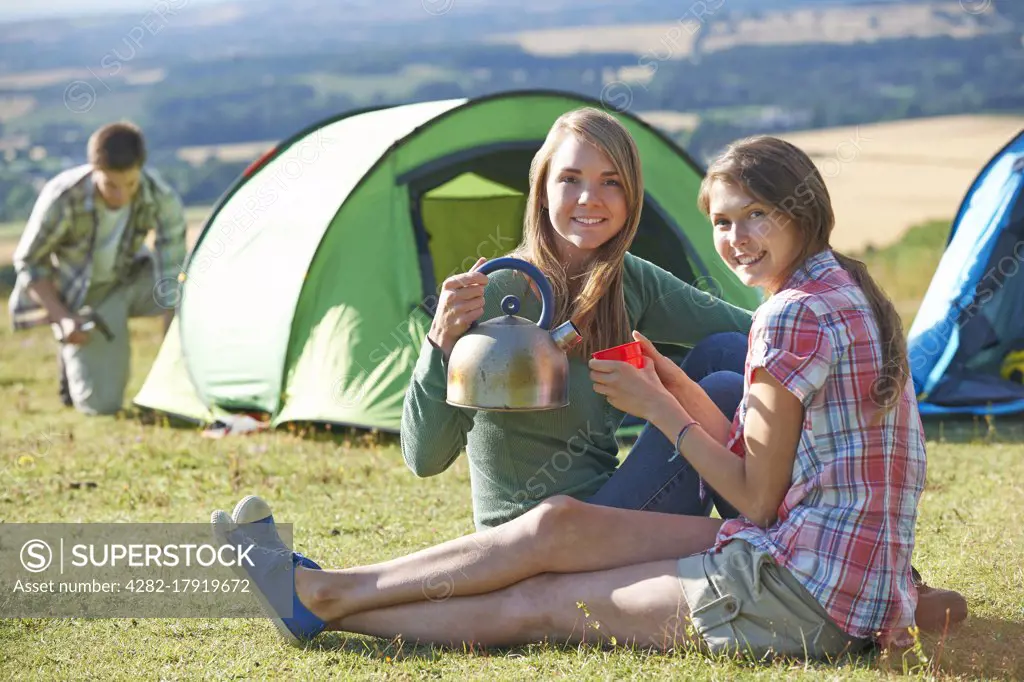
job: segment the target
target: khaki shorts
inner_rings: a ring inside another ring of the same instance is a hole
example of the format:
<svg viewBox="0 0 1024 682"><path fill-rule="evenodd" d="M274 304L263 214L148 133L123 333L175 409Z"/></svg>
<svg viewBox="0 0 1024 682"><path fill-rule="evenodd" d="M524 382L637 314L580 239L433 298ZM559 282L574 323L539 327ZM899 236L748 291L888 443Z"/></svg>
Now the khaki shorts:
<svg viewBox="0 0 1024 682"><path fill-rule="evenodd" d="M694 627L712 654L746 654L758 659L773 656L788 656L818 659L835 659L845 654L863 651L871 641L849 636L838 627L812 595L786 570L778 566L770 555L741 540L727 542L719 553L706 552L679 559L677 568Z"/></svg>

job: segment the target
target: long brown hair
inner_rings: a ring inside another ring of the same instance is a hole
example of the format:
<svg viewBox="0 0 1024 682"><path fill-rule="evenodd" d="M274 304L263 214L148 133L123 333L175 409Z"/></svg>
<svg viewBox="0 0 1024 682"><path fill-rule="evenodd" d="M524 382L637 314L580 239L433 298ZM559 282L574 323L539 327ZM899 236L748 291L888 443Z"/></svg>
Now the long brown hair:
<svg viewBox="0 0 1024 682"><path fill-rule="evenodd" d="M613 116L599 109L587 107L565 113L554 122L542 146L532 160L529 176L530 190L525 211L522 242L510 255L530 262L537 266L550 281L555 299L554 325L571 319L581 333L582 341L572 351L586 358L596 350L631 341L631 328L626 311L623 288L623 261L636 233L640 219L644 190L639 154L633 137ZM617 234L596 250L583 272L571 275L557 253L558 236L548 217L545 193L551 159L558 146L569 134L598 148L609 158L618 174L625 194L627 213L626 223Z"/></svg>
<svg viewBox="0 0 1024 682"><path fill-rule="evenodd" d="M883 348L882 369L871 390L873 400L887 411L898 403L909 376L906 342L901 320L889 298L871 277L864 263L832 250L829 243L835 220L829 193L820 173L809 156L797 147L783 140L768 136L756 136L733 142L709 167L698 194L698 206L705 215L710 215L710 188L716 180L733 183L792 221L802 239L803 248L780 279L767 289L769 294L774 293L809 257L829 249L864 293L874 314ZM774 224L774 214L768 222L769 227Z"/></svg>

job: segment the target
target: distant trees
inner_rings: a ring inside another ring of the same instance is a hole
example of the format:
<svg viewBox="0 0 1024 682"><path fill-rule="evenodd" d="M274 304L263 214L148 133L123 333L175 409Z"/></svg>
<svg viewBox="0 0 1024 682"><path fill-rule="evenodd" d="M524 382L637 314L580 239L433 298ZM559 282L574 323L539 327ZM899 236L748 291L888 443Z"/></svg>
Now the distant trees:
<svg viewBox="0 0 1024 682"><path fill-rule="evenodd" d="M221 197L240 176L250 162L226 162L213 158L209 158L198 167L176 159L170 159L154 164L165 179L179 194L186 205L212 205Z"/></svg>
<svg viewBox="0 0 1024 682"><path fill-rule="evenodd" d="M449 81L434 81L417 86L412 95L411 99L418 101L440 100L460 98L467 96L462 87L457 83Z"/></svg>
<svg viewBox="0 0 1024 682"><path fill-rule="evenodd" d="M224 162L214 158L207 159L203 164L195 166L166 154L159 154L147 164L157 169L161 175L179 194L186 205L210 205L216 202L241 174L249 162ZM46 167L38 166L31 170L25 163L12 167L0 168L0 222L20 221L27 220L43 183L62 169L49 163Z"/></svg>
<svg viewBox="0 0 1024 682"><path fill-rule="evenodd" d="M343 94L320 95L313 86L294 82L279 82L266 78L262 84L218 83L207 88L190 90L185 87L160 91L147 100L144 112L148 140L155 146L171 147L280 139L316 121L352 108L356 103L350 96Z"/></svg>

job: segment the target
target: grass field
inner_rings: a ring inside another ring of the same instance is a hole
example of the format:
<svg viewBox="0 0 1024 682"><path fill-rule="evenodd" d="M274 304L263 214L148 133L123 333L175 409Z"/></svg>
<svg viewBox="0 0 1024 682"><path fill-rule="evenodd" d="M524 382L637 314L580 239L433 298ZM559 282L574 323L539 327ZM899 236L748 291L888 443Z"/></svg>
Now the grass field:
<svg viewBox="0 0 1024 682"><path fill-rule="evenodd" d="M954 215L970 185L987 161L1024 128L1024 116L946 116L779 134L810 154L825 178L837 216L831 244L841 250L860 250L872 245L879 248L897 241L909 226Z"/></svg>
<svg viewBox="0 0 1024 682"><path fill-rule="evenodd" d="M24 95L5 95L0 97L0 123L11 120L30 113L35 107L37 103L35 97Z"/></svg>
<svg viewBox="0 0 1024 682"><path fill-rule="evenodd" d="M733 18L728 15L729 3L711 3L680 7L677 22L545 29L498 35L488 39L494 42L518 44L525 52L545 56L560 56L591 52L654 55L659 59L685 59L694 53L698 34L702 35L700 50L704 53L751 45L784 45L827 42L842 44L890 39L947 36L955 38L968 38L1008 29L1004 22L989 22L990 5L978 2L970 7L982 11L973 13L965 12L963 3L954 2L908 3L769 10Z"/></svg>
<svg viewBox="0 0 1024 682"><path fill-rule="evenodd" d="M968 597L972 616L961 629L947 637L924 636L920 642L928 661L865 656L838 668L787 660L762 667L726 659L710 660L683 648L662 654L639 650L565 646L558 643L484 652L417 646L411 642L334 634L321 637L304 651L283 647L270 624L260 619L0 619L0 678L319 678L328 676L399 679L420 678L525 678L820 679L863 680L893 676L1020 679L1024 674L1024 568L1024 455L1018 423L1001 421L929 427L929 477L921 508L915 564L930 583L957 589ZM279 520L294 524L297 547L326 566L344 566L387 559L472 530L469 477L464 457L442 476L419 480L405 468L394 438L349 432L312 434L286 430L247 438L203 439L197 430L150 424L130 409L117 417L88 419L61 407L56 394L54 346L45 328L15 335L5 323L0 326L0 402L6 414L0 424L0 523L55 522L205 522L212 508L230 509L243 494L256 492L271 500ZM943 224L913 230L901 244L863 256L892 297L908 300L909 315L943 243ZM135 320L131 323L133 372L128 397L137 391L161 341L156 320Z"/></svg>
<svg viewBox="0 0 1024 682"><path fill-rule="evenodd" d="M911 228L897 242L885 248L851 252L852 256L865 262L873 276L881 282L901 317L905 330L909 330L919 305L924 296L931 281L930 275L935 272L947 242L950 229L950 221L931 221Z"/></svg>
<svg viewBox="0 0 1024 682"><path fill-rule="evenodd" d="M88 68L56 69L0 74L0 91L32 90L55 86L64 86L76 81L91 83L94 87L101 88L106 81L99 80L100 77ZM165 70L157 68L145 69L133 68L129 65L117 73L121 74L114 80L132 84L151 84L159 82L166 76Z"/></svg>
<svg viewBox="0 0 1024 682"><path fill-rule="evenodd" d="M85 128L99 127L113 120L137 120L144 109L146 94L143 88L117 88L113 82L109 88L95 80L85 82L89 85L76 85L72 93L80 99L72 100L71 107L82 107L77 110L64 105L39 105L26 114L16 118L12 118L5 122L5 130L12 133L35 131L32 135L33 139L39 139L38 132L43 126L65 124L73 122Z"/></svg>
<svg viewBox="0 0 1024 682"><path fill-rule="evenodd" d="M10 73L0 75L0 89L6 90L31 90L44 87L62 85L77 79L86 79L90 77L88 69L51 69Z"/></svg>

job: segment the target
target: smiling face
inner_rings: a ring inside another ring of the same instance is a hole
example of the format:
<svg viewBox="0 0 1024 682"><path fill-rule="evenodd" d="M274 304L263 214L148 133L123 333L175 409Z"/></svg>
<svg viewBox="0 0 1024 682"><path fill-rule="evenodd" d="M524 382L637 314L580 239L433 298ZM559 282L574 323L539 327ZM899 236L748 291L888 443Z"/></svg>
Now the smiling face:
<svg viewBox="0 0 1024 682"><path fill-rule="evenodd" d="M781 285L789 270L800 253L802 246L798 229L791 219L783 212L762 203L736 184L717 179L709 189L709 212L713 227L716 249L721 258L746 286L763 287L770 290Z"/></svg>
<svg viewBox="0 0 1024 682"><path fill-rule="evenodd" d="M559 238L558 245L563 262L577 268L587 262L593 251L607 242L620 232L626 223L628 211L625 191L620 177L609 157L596 147L568 133L558 145L551 158L545 186L545 193L548 217Z"/></svg>

